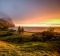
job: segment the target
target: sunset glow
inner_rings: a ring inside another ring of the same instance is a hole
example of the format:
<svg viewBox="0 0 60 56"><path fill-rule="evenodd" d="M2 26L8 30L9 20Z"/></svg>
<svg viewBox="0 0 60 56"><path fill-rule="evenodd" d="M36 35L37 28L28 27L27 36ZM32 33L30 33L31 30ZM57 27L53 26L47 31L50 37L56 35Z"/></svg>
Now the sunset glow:
<svg viewBox="0 0 60 56"><path fill-rule="evenodd" d="M12 18L13 21L16 26L33 26L33 27L37 26L35 27L40 26L38 27L45 26L43 27L47 26L45 27L52 26L57 26L55 27L60 26L60 0L45 0L47 1L43 0L36 0L38 1L32 0L20 0L16 1L18 0L15 0L11 1L13 0L9 1L7 0L7 2L2 0L0 2L0 12L2 12L7 15L11 18Z"/></svg>
<svg viewBox="0 0 60 56"><path fill-rule="evenodd" d="M59 27L60 25L60 20L54 19L56 20L50 20L46 22L42 22L37 24L16 24L16 26L23 26L27 27L25 26L30 27Z"/></svg>
<svg viewBox="0 0 60 56"><path fill-rule="evenodd" d="M0 56L60 56L60 0L0 0Z"/></svg>
<svg viewBox="0 0 60 56"><path fill-rule="evenodd" d="M27 27L59 27L60 25L60 24L56 24L46 23L44 24L16 24L16 26L20 26Z"/></svg>

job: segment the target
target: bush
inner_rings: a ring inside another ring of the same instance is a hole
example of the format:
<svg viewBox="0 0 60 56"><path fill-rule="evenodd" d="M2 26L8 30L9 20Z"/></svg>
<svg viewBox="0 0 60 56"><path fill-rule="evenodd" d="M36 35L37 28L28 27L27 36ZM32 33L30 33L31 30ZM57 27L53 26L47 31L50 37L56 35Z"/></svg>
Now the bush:
<svg viewBox="0 0 60 56"><path fill-rule="evenodd" d="M57 34L55 37L55 32L45 31L40 33L36 33L32 35L32 41L53 41L53 40L56 40L59 39L59 37L60 35ZM58 37L56 37L58 35Z"/></svg>
<svg viewBox="0 0 60 56"><path fill-rule="evenodd" d="M37 34L33 34L32 37L32 41L44 41L44 38L42 34L40 33L35 33Z"/></svg>
<svg viewBox="0 0 60 56"><path fill-rule="evenodd" d="M13 35L13 33L8 31L1 31L0 33L0 37L9 36Z"/></svg>

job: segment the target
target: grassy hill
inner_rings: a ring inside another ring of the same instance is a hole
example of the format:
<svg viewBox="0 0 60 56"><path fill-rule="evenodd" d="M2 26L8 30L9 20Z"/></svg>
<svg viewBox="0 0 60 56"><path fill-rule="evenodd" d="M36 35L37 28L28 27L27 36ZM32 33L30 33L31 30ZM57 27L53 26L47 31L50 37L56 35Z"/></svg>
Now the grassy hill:
<svg viewBox="0 0 60 56"><path fill-rule="evenodd" d="M54 51L55 46L50 44L53 43L54 45L54 42L47 42L49 43L45 42L46 43L42 42L29 42L22 44L15 44L2 41L0 41L0 56L30 56L28 55L32 56L36 55L34 56L59 56L58 52L55 50Z"/></svg>
<svg viewBox="0 0 60 56"><path fill-rule="evenodd" d="M2 31L0 32L0 56L60 56L60 40L49 40L49 39L47 41L38 41L40 39L44 37L42 35L40 35L41 33L25 32L23 34L17 34L17 32L14 32L12 35L11 32L8 31ZM32 41L32 37L33 39L35 38L35 40L37 40L37 41ZM45 32L45 34L47 33ZM49 34L50 35L50 34ZM38 39L38 40L37 40ZM45 40L45 39L44 39Z"/></svg>

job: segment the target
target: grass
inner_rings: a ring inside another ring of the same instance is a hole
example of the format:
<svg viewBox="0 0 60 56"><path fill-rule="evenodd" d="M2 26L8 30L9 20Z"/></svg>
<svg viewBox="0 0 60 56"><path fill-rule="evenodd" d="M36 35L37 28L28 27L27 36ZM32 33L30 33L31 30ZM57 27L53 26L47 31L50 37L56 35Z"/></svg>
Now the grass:
<svg viewBox="0 0 60 56"><path fill-rule="evenodd" d="M30 36L35 33L33 32L24 32L23 35L26 36Z"/></svg>
<svg viewBox="0 0 60 56"><path fill-rule="evenodd" d="M18 56L18 53L15 51L14 46L3 41L0 41L0 56Z"/></svg>
<svg viewBox="0 0 60 56"><path fill-rule="evenodd" d="M28 55L32 55L33 56L33 55L39 55L40 56L41 55L41 56L45 56L46 55L46 56L57 56L58 54L54 49L52 49L54 46L50 44L53 43L54 44L54 42L48 42L48 43L47 42L27 42L22 44L22 43L21 44L9 43L8 42L3 42L6 43L5 45L7 46L5 46L3 45L4 47L1 48L5 48L6 50L8 50L8 51L11 50L10 52L10 55L12 53L15 54L16 56L19 56L20 55L23 56L23 55L26 56L26 55L28 56ZM14 52L11 52L14 51ZM17 52L15 53L15 52ZM17 55L18 54L18 55Z"/></svg>
<svg viewBox="0 0 60 56"><path fill-rule="evenodd" d="M0 56L60 56L60 52L59 54L60 50L60 44L59 46L60 42L60 41L49 41L41 42L37 41L33 42L35 41L23 42L22 42L17 41L21 39L22 36L24 38L22 39L27 39L28 40L32 37L29 37L34 33L29 32L28 34L28 32L24 32L23 35L20 35L16 34L9 36L11 35L8 36L0 37ZM29 39L28 39L28 38L29 38Z"/></svg>
<svg viewBox="0 0 60 56"><path fill-rule="evenodd" d="M22 44L12 43L12 42L4 42L4 41L0 41L0 56L6 55L5 56L29 56L30 55L30 56L34 56L35 55L35 56L38 55L38 56L58 56L60 54L56 51L55 47L56 47L56 44L60 43L60 42L57 42L55 41L55 42L26 42L26 43L21 43ZM55 43L56 42L56 43Z"/></svg>

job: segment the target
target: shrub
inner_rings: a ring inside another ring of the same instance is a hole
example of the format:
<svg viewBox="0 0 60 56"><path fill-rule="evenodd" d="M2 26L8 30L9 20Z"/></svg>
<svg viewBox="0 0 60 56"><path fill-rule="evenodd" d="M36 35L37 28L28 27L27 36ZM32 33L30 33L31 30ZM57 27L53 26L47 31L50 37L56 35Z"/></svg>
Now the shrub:
<svg viewBox="0 0 60 56"><path fill-rule="evenodd" d="M13 33L8 31L1 31L0 33L0 37L9 36L13 35Z"/></svg>

